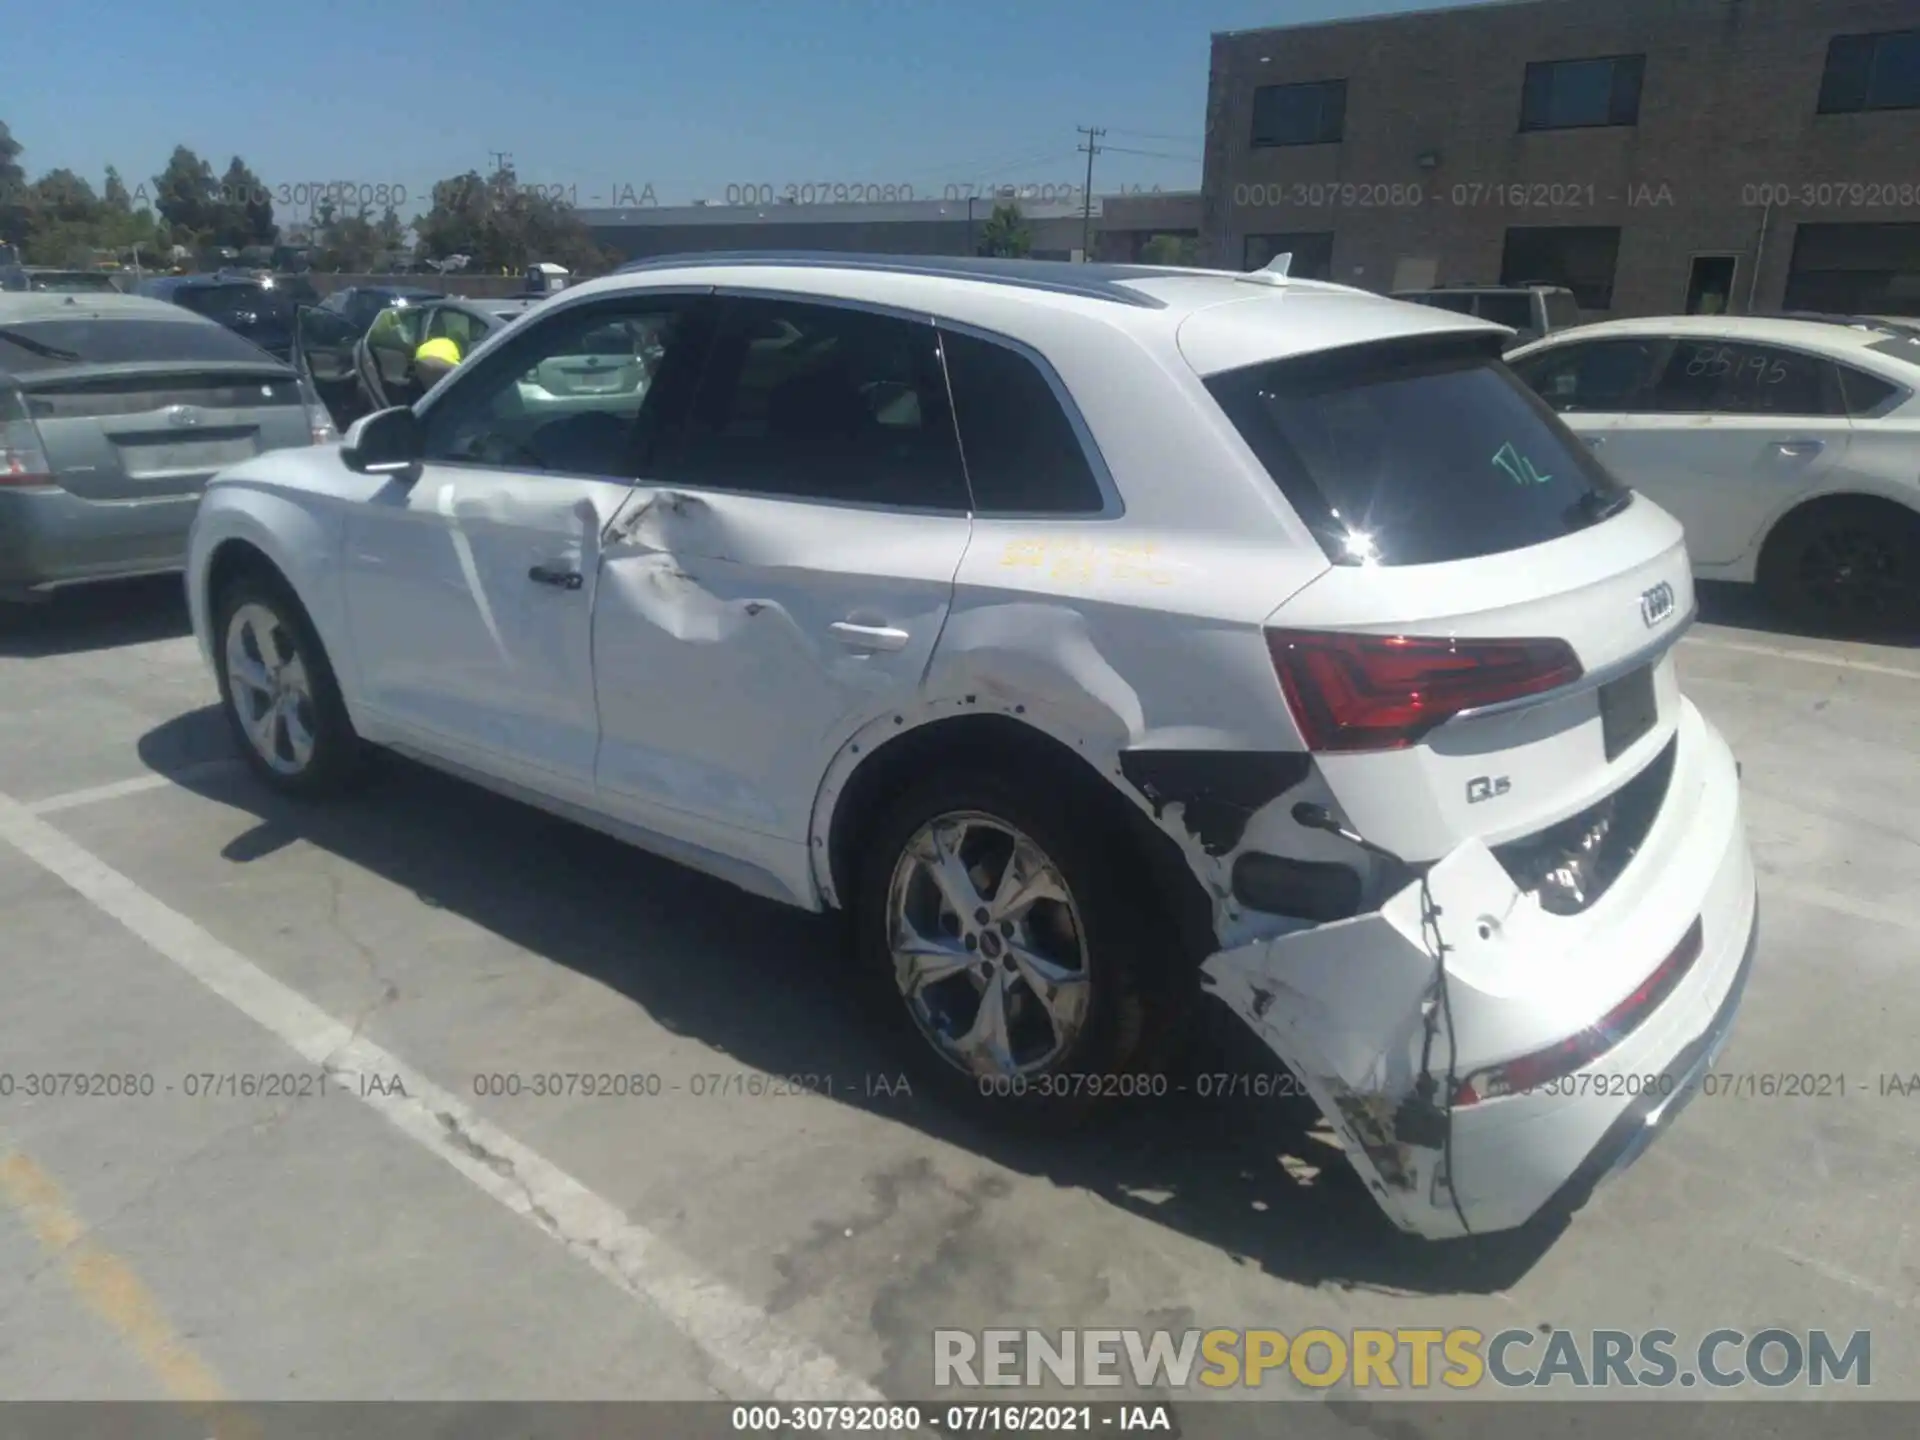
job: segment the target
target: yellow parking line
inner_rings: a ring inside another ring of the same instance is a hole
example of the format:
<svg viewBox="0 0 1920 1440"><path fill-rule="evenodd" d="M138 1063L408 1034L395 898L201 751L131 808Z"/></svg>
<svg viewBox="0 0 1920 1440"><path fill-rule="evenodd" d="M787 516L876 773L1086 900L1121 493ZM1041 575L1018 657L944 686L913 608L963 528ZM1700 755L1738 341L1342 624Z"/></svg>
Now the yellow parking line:
<svg viewBox="0 0 1920 1440"><path fill-rule="evenodd" d="M157 1299L125 1262L89 1237L85 1222L72 1211L55 1180L24 1154L14 1151L0 1158L0 1195L19 1213L43 1248L61 1261L69 1285L87 1308L127 1343L171 1400L212 1406L230 1398L218 1378L175 1331ZM252 1428L240 1417L227 1415L217 1432L232 1437Z"/></svg>

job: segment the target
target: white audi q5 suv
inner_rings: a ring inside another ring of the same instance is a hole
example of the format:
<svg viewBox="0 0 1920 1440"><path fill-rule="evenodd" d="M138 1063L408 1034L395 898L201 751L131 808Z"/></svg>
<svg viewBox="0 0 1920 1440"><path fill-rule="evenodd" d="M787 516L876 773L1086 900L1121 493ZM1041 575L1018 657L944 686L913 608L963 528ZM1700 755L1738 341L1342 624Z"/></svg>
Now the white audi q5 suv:
<svg viewBox="0 0 1920 1440"><path fill-rule="evenodd" d="M1615 483L1499 359L1506 331L1462 316L1285 275L934 258L722 254L653 262L571 289L480 348L415 407L367 416L339 446L261 455L210 484L193 531L189 583L195 626L241 749L267 784L303 796L341 787L370 746L399 751L797 907L847 911L861 962L926 1074L966 1104L1051 1115L1108 1094L1152 1094L1156 1047L1206 987L1247 1021L1313 1096L1390 1219L1431 1238L1503 1229L1581 1198L1674 1115L1726 1035L1754 952L1757 900L1732 755L1677 684L1672 649L1694 612L1680 525Z"/></svg>

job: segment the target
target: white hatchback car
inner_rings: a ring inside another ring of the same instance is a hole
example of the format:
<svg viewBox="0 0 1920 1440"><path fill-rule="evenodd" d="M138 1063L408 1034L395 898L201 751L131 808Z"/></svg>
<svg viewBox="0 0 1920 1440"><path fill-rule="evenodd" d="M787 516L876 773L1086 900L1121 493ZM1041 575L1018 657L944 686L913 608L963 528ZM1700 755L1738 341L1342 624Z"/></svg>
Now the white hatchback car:
<svg viewBox="0 0 1920 1440"><path fill-rule="evenodd" d="M1717 316L1648 318L1590 325L1515 351L1508 361L1619 478L1682 520L1696 576L1758 584L1783 613L1813 625L1910 624L1920 620L1920 338L1898 324Z"/></svg>
<svg viewBox="0 0 1920 1440"><path fill-rule="evenodd" d="M189 582L195 627L243 752L270 785L308 795L345 781L368 743L397 750L801 908L847 910L862 963L926 1076L976 1106L1056 1114L1103 1095L1161 1095L1172 1082L1147 1057L1204 982L1264 1038L1321 1108L1390 1218L1427 1237L1502 1229L1580 1197L1675 1113L1726 1035L1755 949L1755 886L1732 755L1677 687L1672 651L1694 608L1679 524L1617 486L1498 359L1505 331L1465 317L1281 276L982 260L719 256L653 263L569 290L484 345L416 407L367 416L338 448L263 457L219 476L197 517ZM631 387L558 396L534 382L546 357L589 352L607 329L650 337Z"/></svg>

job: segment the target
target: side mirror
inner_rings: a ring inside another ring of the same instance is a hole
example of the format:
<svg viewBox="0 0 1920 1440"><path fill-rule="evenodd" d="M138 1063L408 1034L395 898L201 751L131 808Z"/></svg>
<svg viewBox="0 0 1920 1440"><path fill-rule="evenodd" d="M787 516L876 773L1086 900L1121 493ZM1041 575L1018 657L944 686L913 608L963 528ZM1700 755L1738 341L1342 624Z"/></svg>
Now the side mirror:
<svg viewBox="0 0 1920 1440"><path fill-rule="evenodd" d="M392 407L365 416L350 425L342 444L341 459L353 471L370 474L402 474L415 468L423 456L423 439L418 419L410 407Z"/></svg>

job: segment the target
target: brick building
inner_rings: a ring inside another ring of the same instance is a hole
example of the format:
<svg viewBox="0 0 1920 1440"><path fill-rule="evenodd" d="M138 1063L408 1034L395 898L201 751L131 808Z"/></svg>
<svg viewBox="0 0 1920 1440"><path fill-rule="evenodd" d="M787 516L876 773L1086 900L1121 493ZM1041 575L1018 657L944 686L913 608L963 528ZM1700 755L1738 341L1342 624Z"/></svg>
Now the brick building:
<svg viewBox="0 0 1920 1440"><path fill-rule="evenodd" d="M1211 263L1250 269L1291 250L1293 271L1381 290L1443 284L1544 281L1570 285L1592 318L1687 311L1805 309L1920 315L1920 0L1531 0L1303 26L1213 36L1201 226Z"/></svg>

